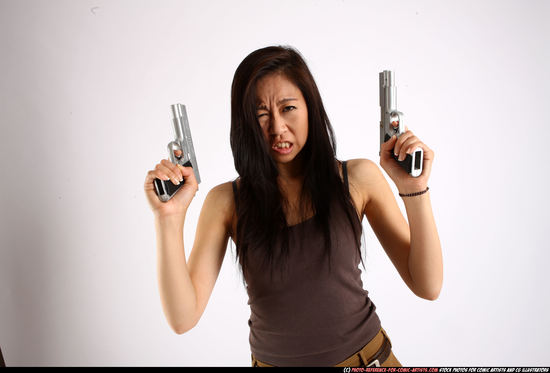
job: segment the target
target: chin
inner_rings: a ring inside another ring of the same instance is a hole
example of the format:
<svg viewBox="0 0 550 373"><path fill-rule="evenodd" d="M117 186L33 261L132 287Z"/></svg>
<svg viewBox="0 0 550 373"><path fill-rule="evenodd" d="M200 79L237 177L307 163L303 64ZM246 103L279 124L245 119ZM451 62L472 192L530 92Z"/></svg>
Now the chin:
<svg viewBox="0 0 550 373"><path fill-rule="evenodd" d="M287 164L299 159L301 154L299 150L298 152L293 151L287 154L281 154L277 152L272 152L271 157L278 163L283 164Z"/></svg>

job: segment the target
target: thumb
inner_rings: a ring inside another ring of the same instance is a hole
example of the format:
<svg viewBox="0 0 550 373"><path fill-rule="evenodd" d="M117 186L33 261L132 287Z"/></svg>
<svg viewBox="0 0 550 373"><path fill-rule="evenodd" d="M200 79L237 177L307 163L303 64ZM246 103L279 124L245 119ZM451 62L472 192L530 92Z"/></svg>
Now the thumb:
<svg viewBox="0 0 550 373"><path fill-rule="evenodd" d="M186 183L190 183L195 185L198 190L198 184L195 176L194 169L191 167L185 167L179 164L177 165L180 169L184 178Z"/></svg>
<svg viewBox="0 0 550 373"><path fill-rule="evenodd" d="M194 178L194 171L192 167L185 167L180 164L178 164L178 168L181 170L182 174L182 176L186 179L190 178Z"/></svg>

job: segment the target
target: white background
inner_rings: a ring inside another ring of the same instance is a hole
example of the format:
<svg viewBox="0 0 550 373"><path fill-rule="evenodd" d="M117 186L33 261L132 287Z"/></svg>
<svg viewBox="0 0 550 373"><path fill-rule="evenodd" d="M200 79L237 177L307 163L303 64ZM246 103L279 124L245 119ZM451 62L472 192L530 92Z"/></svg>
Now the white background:
<svg viewBox="0 0 550 373"><path fill-rule="evenodd" d="M203 182L189 211L184 232L187 255L192 247L195 226L204 197L211 188L236 177L229 142L230 114L230 86L236 67L252 50L274 44L293 45L304 55L317 82L336 133L339 159L368 158L378 163L379 131L378 72L386 68L396 71L399 109L405 113L408 127L435 152L430 193L444 256L444 283L440 298L433 302L418 298L405 286L364 219L367 270L363 279L399 360L407 366L550 366L550 311L548 271L549 252L548 119L550 48L550 1L256 1L148 1L0 0L0 160L1 164L0 279L0 345L8 366L154 366L249 366L247 298L230 245L210 302L197 327L184 335L174 334L163 317L157 285L154 219L142 192L146 172L166 156L166 145L171 139L169 104L180 102L186 104Z"/></svg>

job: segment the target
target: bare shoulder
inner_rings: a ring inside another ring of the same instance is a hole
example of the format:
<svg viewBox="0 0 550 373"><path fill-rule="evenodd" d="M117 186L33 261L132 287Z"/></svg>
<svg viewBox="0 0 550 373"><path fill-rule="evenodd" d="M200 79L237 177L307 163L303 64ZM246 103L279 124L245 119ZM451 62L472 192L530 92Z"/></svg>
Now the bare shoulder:
<svg viewBox="0 0 550 373"><path fill-rule="evenodd" d="M213 207L221 210L228 213L232 214L235 208L234 197L232 182L230 181L218 185L214 187L209 191L205 201L205 205L208 202L209 207Z"/></svg>
<svg viewBox="0 0 550 373"><path fill-rule="evenodd" d="M216 210L219 215L221 213L224 224L232 236L231 232L233 231L235 218L235 203L232 182L228 181L212 188L209 192L204 202L203 209L210 210Z"/></svg>
<svg viewBox="0 0 550 373"><path fill-rule="evenodd" d="M362 183L371 183L376 182L376 178L383 176L379 167L376 163L368 159L362 158L356 159L351 159L347 161L348 177Z"/></svg>
<svg viewBox="0 0 550 373"><path fill-rule="evenodd" d="M352 159L347 161L348 177L350 187L350 191L352 190L360 194L363 200L363 205L367 204L372 195L376 193L376 189L380 187L381 183L387 182L379 166L374 162L368 159L359 158L361 159Z"/></svg>

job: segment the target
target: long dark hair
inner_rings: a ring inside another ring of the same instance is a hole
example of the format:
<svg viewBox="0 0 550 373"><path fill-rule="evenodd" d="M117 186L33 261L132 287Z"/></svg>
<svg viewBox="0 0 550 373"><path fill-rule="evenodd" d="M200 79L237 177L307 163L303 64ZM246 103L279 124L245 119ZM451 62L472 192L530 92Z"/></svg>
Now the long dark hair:
<svg viewBox="0 0 550 373"><path fill-rule="evenodd" d="M332 127L324 108L320 94L313 77L300 53L292 47L284 46L271 46L251 52L241 63L236 70L231 89L231 124L230 141L236 169L240 177L237 199L236 253L243 272L246 278L247 260L251 250L263 250L262 256L272 271L275 257L284 259L288 256L289 240L289 230L284 211L286 201L280 191L277 181L278 171L263 135L256 114L257 98L256 85L259 79L273 73L281 73L301 90L306 102L308 114L308 137L305 145L298 156L302 157L304 168L304 181L300 198L300 204L304 217L308 206L313 211L315 222L323 231L324 237L325 254L329 256L330 269L331 241L330 216L335 202L343 207L355 234L358 252L362 263L360 235L353 219L357 220L357 215L348 190L340 178L336 156L336 143ZM276 242L280 243L280 247L275 247Z"/></svg>

